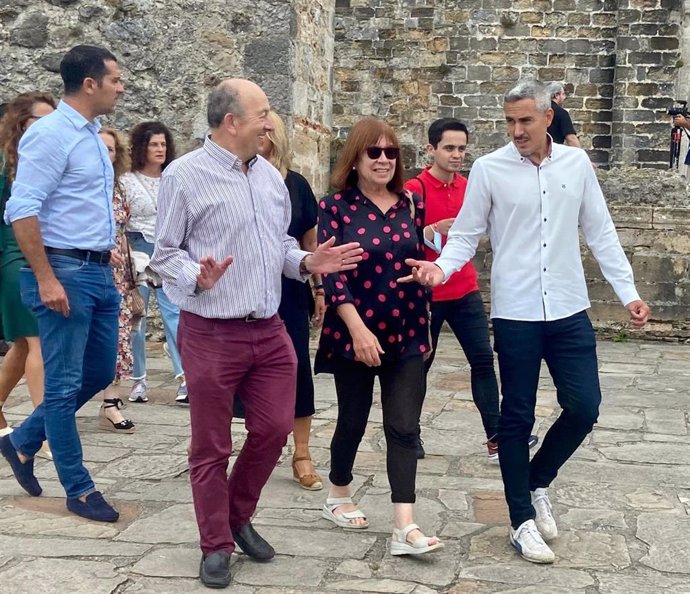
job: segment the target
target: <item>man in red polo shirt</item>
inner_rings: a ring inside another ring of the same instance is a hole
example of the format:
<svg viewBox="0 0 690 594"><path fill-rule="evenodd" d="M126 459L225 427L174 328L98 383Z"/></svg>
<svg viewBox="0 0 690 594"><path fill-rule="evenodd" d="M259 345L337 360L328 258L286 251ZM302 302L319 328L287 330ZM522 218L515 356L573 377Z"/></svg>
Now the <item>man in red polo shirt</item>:
<svg viewBox="0 0 690 594"><path fill-rule="evenodd" d="M444 322L448 323L463 349L471 368L471 385L473 400L480 413L487 440L488 458L494 460L498 459L498 447L496 442L499 420L499 394L489 334L488 321L479 289L476 270L470 261L445 283L434 288L432 295L430 328L433 348L432 354L426 362L427 373L433 362L440 332ZM466 125L454 118L443 118L433 122L428 131L427 153L434 162L417 176L406 183L405 188L422 196L426 206L424 228L426 260L435 261L446 242L448 232L463 204L468 179L458 173L463 165L469 137ZM533 434L529 439L530 448L537 444L538 438ZM425 457L420 441L418 448L418 457Z"/></svg>

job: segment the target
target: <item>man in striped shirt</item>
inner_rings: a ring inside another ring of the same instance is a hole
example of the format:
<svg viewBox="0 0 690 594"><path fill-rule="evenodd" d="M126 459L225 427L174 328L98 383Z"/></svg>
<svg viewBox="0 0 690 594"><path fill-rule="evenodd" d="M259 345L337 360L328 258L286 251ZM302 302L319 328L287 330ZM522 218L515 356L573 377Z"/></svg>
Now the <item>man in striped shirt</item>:
<svg viewBox="0 0 690 594"><path fill-rule="evenodd" d="M302 251L296 241L286 234L292 213L288 193L280 173L258 153L265 135L271 128L268 98L258 86L244 79L224 80L208 97L208 120L211 132L202 147L173 162L165 170L160 187L155 249L151 266L162 278L165 292L182 311L179 328L179 348L188 382L192 436L189 460L191 482L202 552L200 580L209 587L226 587L230 581L230 555L237 544L253 559L265 562L274 556L274 549L253 529L251 522L261 491L279 458L293 425L297 356L277 312L280 301L281 274L304 281L311 273L331 273L355 268L362 251L356 243L333 247L333 238L318 247L314 253ZM226 473L232 448L229 430L235 393L242 391L248 436L228 479Z"/></svg>

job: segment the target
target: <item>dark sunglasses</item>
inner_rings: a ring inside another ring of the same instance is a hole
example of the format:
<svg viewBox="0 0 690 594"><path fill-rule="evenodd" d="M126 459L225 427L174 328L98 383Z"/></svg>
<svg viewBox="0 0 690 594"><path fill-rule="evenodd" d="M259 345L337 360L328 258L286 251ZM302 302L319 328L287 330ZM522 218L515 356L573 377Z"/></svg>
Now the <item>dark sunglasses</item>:
<svg viewBox="0 0 690 594"><path fill-rule="evenodd" d="M395 160L399 158L400 153L400 149L396 147L390 147L382 148L377 146L374 146L366 148L366 152L368 157L373 160L379 159L383 152L388 160Z"/></svg>

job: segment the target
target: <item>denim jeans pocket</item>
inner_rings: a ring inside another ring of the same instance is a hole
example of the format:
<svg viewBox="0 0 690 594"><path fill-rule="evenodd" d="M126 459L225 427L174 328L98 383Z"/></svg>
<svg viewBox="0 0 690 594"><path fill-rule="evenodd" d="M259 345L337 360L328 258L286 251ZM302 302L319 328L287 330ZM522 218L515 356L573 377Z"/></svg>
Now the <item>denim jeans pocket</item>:
<svg viewBox="0 0 690 594"><path fill-rule="evenodd" d="M87 263L82 260L68 256L50 255L48 259L51 266L57 278L66 275L70 275L79 271L85 267Z"/></svg>

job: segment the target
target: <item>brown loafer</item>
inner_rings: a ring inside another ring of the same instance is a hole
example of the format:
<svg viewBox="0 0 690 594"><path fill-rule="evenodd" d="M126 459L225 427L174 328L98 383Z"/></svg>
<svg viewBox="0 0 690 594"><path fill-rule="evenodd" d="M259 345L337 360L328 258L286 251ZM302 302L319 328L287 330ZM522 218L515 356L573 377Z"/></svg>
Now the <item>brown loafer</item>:
<svg viewBox="0 0 690 594"><path fill-rule="evenodd" d="M300 475L299 474L296 468L296 463L300 461L311 461L310 456L303 456L301 457L293 457L292 463L293 479L300 484L301 487L307 490L314 491L323 489L323 485L321 477L317 473L311 474L311 473Z"/></svg>

